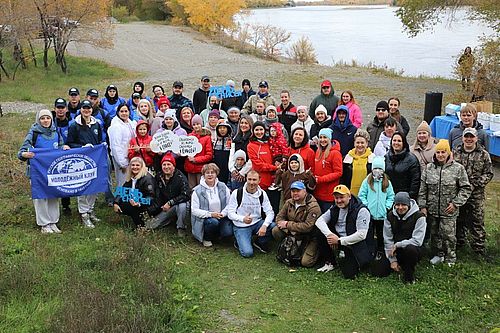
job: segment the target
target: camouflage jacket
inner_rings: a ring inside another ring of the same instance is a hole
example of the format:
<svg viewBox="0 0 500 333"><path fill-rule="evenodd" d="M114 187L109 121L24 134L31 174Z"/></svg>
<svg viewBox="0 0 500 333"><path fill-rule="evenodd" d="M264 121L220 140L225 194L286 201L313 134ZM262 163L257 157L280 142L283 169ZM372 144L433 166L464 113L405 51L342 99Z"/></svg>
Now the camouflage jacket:
<svg viewBox="0 0 500 333"><path fill-rule="evenodd" d="M472 191L474 195L476 191L483 193L486 186L493 178L493 172L491 159L489 153L484 148L484 147L478 144L472 152L466 152L463 147L463 145L458 146L453 152L454 160L464 166L468 176L470 184L472 185Z"/></svg>
<svg viewBox="0 0 500 333"><path fill-rule="evenodd" d="M447 207L451 202L458 208L465 204L471 193L471 186L469 182L465 168L460 164L455 161L449 161L441 166L434 163L428 163L421 176L421 182L418 199L418 204L420 208L427 208L429 214L438 217L455 217L459 214L457 209L451 214L444 213Z"/></svg>

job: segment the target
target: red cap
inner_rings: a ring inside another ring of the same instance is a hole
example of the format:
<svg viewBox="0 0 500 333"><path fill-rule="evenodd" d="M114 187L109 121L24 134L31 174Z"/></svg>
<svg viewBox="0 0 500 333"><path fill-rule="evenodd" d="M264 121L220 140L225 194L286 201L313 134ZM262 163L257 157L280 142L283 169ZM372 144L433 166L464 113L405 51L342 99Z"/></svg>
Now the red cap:
<svg viewBox="0 0 500 333"><path fill-rule="evenodd" d="M167 155L166 153L162 159L161 164L162 164L167 161L171 163L174 167L176 166L176 162L175 159L171 153L167 153Z"/></svg>
<svg viewBox="0 0 500 333"><path fill-rule="evenodd" d="M164 104L167 104L170 108L170 103L167 97L165 96L161 96L158 100L157 105L158 103L158 107Z"/></svg>
<svg viewBox="0 0 500 333"><path fill-rule="evenodd" d="M321 87L331 87L332 85L331 81L327 80L325 80L321 83Z"/></svg>

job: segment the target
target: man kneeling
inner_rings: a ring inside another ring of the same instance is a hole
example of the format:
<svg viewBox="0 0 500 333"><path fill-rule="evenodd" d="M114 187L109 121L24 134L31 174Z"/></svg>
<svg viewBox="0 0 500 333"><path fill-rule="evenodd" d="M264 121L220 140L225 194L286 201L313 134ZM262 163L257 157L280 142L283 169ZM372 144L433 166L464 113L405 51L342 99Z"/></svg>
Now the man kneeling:
<svg viewBox="0 0 500 333"><path fill-rule="evenodd" d="M264 253L268 252L267 242L272 239L271 231L275 224L273 223L274 213L267 194L259 187L260 177L258 171L252 170L247 173L247 181L243 187L232 192L228 207L228 217L233 223L233 229L235 240L235 246L243 257L249 257L253 256L253 245L260 251ZM253 243L253 235L257 235L257 239Z"/></svg>
<svg viewBox="0 0 500 333"><path fill-rule="evenodd" d="M300 253L296 253L300 259L300 265L307 267L311 267L316 263L318 255L317 246L317 242L311 232L317 219L321 214L320 208L316 200L312 195L307 193L305 184L300 181L294 181L290 187L292 197L285 202L276 219L276 225L272 230L272 235L280 244L287 236L293 236L293 241L297 242L298 248ZM292 266L294 263L284 260L290 260L290 258L284 258L281 260ZM278 252L278 257L281 255Z"/></svg>

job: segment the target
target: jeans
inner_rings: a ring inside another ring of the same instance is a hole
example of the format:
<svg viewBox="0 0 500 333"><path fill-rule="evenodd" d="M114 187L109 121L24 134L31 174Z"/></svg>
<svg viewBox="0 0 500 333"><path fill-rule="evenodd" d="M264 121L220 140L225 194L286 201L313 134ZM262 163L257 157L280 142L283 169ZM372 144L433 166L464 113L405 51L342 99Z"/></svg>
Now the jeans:
<svg viewBox="0 0 500 333"><path fill-rule="evenodd" d="M212 218L206 218L203 223L204 227L204 240L212 241L220 237L220 238L232 236L233 234L233 224L229 218L225 217L220 219Z"/></svg>
<svg viewBox="0 0 500 333"><path fill-rule="evenodd" d="M177 229L186 229L185 221L189 211L189 202L183 202L178 204L177 204L172 207L167 211L162 211L151 220L146 227L150 229L156 229L161 227L166 226L170 223L171 219L175 217L177 219L176 222Z"/></svg>
<svg viewBox="0 0 500 333"><path fill-rule="evenodd" d="M261 219L260 221L248 227L239 227L233 226L233 230L236 241L238 245L239 251L241 256L245 257L249 257L253 256L252 237L253 235L257 235L258 231L265 221ZM267 228L265 236L257 236L256 243L263 246L272 239L272 230L276 224L273 221Z"/></svg>

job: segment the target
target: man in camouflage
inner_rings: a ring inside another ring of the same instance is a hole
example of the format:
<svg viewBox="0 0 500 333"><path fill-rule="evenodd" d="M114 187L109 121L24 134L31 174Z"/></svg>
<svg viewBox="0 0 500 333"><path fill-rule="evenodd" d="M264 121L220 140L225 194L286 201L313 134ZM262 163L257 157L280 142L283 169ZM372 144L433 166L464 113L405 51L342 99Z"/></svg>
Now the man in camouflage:
<svg viewBox="0 0 500 333"><path fill-rule="evenodd" d="M465 167L472 189L472 193L464 206L460 207L459 215L457 221L457 227L456 234L458 247L465 245L466 239L466 228L469 232L471 237L471 247L474 252L480 255L485 255L485 241L486 235L484 223L485 187L490 182L493 177L491 157L482 145L478 144L477 130L474 128L466 128L463 133L463 143L453 151L455 161L461 164Z"/></svg>
<svg viewBox="0 0 500 333"><path fill-rule="evenodd" d="M427 222L431 229L431 250L434 256L431 260L432 265L444 262L448 263L451 267L456 261L456 223L459 207L463 206L466 202L471 193L471 186L468 180L467 174L465 169L462 165L451 159L451 150L448 140L441 139L435 147L435 153L433 157L433 163L429 163L422 172L418 203L422 212L427 216Z"/></svg>

